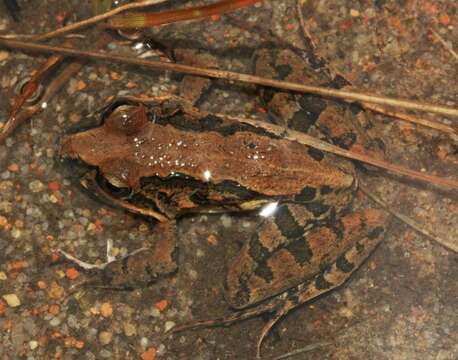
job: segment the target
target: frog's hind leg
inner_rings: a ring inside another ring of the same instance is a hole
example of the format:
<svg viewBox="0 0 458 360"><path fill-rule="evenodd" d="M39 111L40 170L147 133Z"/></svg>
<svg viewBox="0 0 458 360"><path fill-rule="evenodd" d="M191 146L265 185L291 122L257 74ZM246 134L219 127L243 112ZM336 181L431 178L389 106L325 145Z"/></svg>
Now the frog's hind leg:
<svg viewBox="0 0 458 360"><path fill-rule="evenodd" d="M356 212L346 216L347 220L351 220L360 222L362 219L360 231L360 240L356 242L353 246L337 258L335 262L325 268L311 280L287 291L283 296L286 298L282 305L277 309L272 317L264 326L257 341L257 357L260 357L262 342L274 325L284 316L290 311L302 304L342 285L360 266L369 256L383 238L384 232L384 228L378 224L382 224L379 218L385 218L386 215L380 211L373 209L368 209L364 212ZM377 222L371 224L374 219ZM353 234L344 234L348 236Z"/></svg>
<svg viewBox="0 0 458 360"><path fill-rule="evenodd" d="M356 232L358 240L348 249L344 252L331 264L325 267L312 278L259 305L241 310L234 314L221 318L196 322L173 328L173 333L194 328L203 327L227 326L236 322L270 312L274 315L264 326L257 341L256 349L257 357L260 358L262 342L275 324L291 310L343 284L359 267L383 239L384 231L383 224L386 219L386 214L376 209L368 209L349 214L343 217L345 223L349 226L344 229L343 237L354 237Z"/></svg>

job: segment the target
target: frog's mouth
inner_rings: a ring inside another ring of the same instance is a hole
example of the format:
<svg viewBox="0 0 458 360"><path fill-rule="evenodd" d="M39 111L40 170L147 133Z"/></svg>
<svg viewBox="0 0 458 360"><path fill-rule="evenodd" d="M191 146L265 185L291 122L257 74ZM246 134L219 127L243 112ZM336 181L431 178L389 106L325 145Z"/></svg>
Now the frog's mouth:
<svg viewBox="0 0 458 360"><path fill-rule="evenodd" d="M91 197L94 197L98 200L112 207L120 208L138 214L143 215L147 217L156 219L160 222L165 222L169 220L160 210L155 207L153 203L136 205L128 200L132 198L135 194L132 188L124 187L119 188L113 185L97 170L93 170L88 172L82 177L80 182L85 190L89 193Z"/></svg>

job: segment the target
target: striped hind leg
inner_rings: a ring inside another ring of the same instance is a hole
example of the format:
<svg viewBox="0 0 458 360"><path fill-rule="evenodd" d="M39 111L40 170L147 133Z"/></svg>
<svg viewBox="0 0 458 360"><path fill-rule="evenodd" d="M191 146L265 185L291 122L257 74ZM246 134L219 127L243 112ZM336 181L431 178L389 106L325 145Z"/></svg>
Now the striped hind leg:
<svg viewBox="0 0 458 360"><path fill-rule="evenodd" d="M384 228L380 225L376 225L372 220L386 217L380 210L369 209L364 212L357 212L347 215L365 220L361 222L362 229L361 230L360 239L350 248L340 256L339 256L335 262L325 268L310 281L299 285L287 291L285 297L283 304L276 309L274 314L264 326L257 341L256 348L257 358L260 358L262 342L276 323L291 310L317 297L342 285L363 263L382 240L384 235Z"/></svg>
<svg viewBox="0 0 458 360"><path fill-rule="evenodd" d="M227 326L240 321L267 313L273 313L272 317L265 325L261 331L256 344L256 356L260 358L262 342L275 324L291 310L312 299L336 288L343 284L360 266L383 239L387 216L384 212L374 209L368 209L347 214L344 218L347 224L353 224L344 230L344 236L356 237L353 245L343 253L332 263L325 267L312 278L256 306L244 309L225 317L194 322L173 328L170 332L174 333L196 328L205 327Z"/></svg>

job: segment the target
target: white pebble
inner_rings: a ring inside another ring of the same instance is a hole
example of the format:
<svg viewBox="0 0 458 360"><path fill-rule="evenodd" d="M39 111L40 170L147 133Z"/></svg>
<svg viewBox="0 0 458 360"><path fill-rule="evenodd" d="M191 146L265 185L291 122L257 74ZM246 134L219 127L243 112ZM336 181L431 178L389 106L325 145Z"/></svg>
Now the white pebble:
<svg viewBox="0 0 458 360"><path fill-rule="evenodd" d="M171 321L166 321L165 324L165 332L169 331L170 330L176 325L175 322Z"/></svg>

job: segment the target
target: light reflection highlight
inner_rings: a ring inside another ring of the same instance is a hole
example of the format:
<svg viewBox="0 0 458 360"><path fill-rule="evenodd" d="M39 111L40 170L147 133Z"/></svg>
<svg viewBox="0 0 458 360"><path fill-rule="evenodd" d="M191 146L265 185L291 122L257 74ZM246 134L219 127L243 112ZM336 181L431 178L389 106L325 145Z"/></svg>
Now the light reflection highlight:
<svg viewBox="0 0 458 360"><path fill-rule="evenodd" d="M209 170L205 170L203 174L204 179L205 181L209 181L211 177L211 172Z"/></svg>
<svg viewBox="0 0 458 360"><path fill-rule="evenodd" d="M273 216L276 211L278 207L278 202L271 202L273 203L269 203L262 208L259 215L263 217L268 217Z"/></svg>

